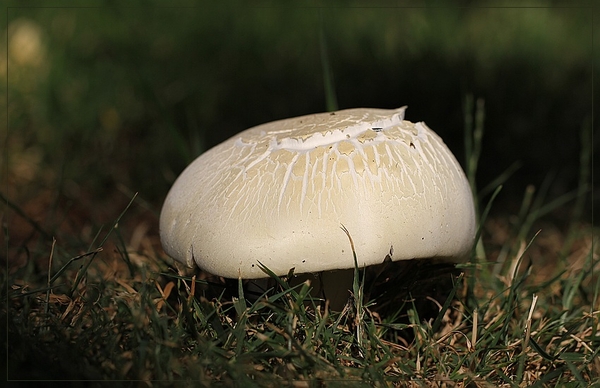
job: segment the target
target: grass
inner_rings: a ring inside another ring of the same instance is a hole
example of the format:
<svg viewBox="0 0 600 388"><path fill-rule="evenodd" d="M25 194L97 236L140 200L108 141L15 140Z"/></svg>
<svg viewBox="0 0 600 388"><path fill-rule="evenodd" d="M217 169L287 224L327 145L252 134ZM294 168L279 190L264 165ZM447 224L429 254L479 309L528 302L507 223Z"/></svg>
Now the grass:
<svg viewBox="0 0 600 388"><path fill-rule="evenodd" d="M548 237L543 229L533 232L546 214L578 196L569 194L546 203L542 187L535 196L533 189L526 191L519 214L514 219L488 218L494 195L481 213L480 241L469 264L465 265L435 320L421 320L418 310L408 308L404 322L395 313L383 317L373 311L373 302L363 298L364 277L356 270L351 302L340 312L329 311L328 305L310 296L310 283L289 286L288 279L271 274L274 285L261 295L252 295L241 281L225 283L200 272L185 271L164 255L149 225L156 217L136 194L123 203L122 213L106 226L91 228L84 239L73 243L73 235L58 228L48 231L15 204L5 202L32 234L13 251L15 262L2 274L7 305L4 310L7 336L8 380L70 380L81 386L115 380L124 385L187 385L294 386L466 386L470 387L561 386L580 386L599 382L600 366L598 243L591 226L579 221L569 225L568 232L555 231ZM553 251L545 249L548 239L559 238L566 244ZM475 138L469 149L478 149L481 136ZM481 133L483 120L478 120L473 133ZM5 239L10 240L11 228L4 227ZM474 178L476 160L470 169L466 173ZM121 231L132 230L128 240Z"/></svg>
<svg viewBox="0 0 600 388"><path fill-rule="evenodd" d="M597 299L598 287L591 234L579 235L576 246L568 258L573 264L570 269L544 282L530 280L537 267L532 264L524 267L524 259L537 242L534 238L527 245L522 242L518 254L510 256L510 270L494 276L485 264L466 277L475 279L475 307L469 308L459 300L451 300L435 321L422 322L414 309L409 312L410 324L398 324L391 319L373 314L361 298L361 285L357 277L354 287L355 302L340 313L332 312L309 296L309 285L305 283L290 288L285 279L278 279L277 286L252 302L245 298L241 282L236 296L226 297L222 287L182 273L160 256L146 251L142 260L124 246L98 262L102 243L85 254L74 257L60 269L46 272L51 288L20 278L21 271L11 274L8 287L9 379L50 379L139 380L154 384L178 380L258 386L319 381L334 385L403 383L416 386L444 381L462 386L511 386L534 383L543 386L597 381L600 372ZM467 282L456 283L453 293L464 296ZM222 290L221 295L210 299L205 297L210 287ZM404 340L408 331L413 341Z"/></svg>

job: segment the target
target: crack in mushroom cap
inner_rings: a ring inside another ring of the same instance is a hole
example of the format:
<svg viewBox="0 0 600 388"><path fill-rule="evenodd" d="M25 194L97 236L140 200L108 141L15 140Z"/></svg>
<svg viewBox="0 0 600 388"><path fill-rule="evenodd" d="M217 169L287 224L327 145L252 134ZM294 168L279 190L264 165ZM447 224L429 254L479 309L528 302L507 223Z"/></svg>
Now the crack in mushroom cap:
<svg viewBox="0 0 600 388"><path fill-rule="evenodd" d="M278 275L285 275L293 267L297 273L353 268L354 260L348 237L340 227L344 224L353 240L359 267L380 264L388 254L393 261L423 258L437 258L458 262L465 260L474 242L475 226L474 206L469 184L458 162L438 135L421 122L413 123L404 120L405 107L394 110L374 109L352 109L285 119L253 127L238 134L202 154L186 168L173 185L165 201L160 218L160 234L165 253L189 266L194 264L215 275L233 278L260 278L266 276L259 266L259 261Z"/></svg>

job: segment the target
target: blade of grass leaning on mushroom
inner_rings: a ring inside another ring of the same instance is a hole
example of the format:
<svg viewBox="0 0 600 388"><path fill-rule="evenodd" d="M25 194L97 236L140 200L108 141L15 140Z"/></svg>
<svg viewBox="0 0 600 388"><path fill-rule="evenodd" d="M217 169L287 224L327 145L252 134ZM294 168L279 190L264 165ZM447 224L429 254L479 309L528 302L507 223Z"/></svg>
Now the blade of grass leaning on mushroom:
<svg viewBox="0 0 600 388"><path fill-rule="evenodd" d="M475 240L475 218L472 195L465 175L456 159L438 135L421 122L414 123L404 120L405 107L393 110L377 109L352 109L309 115L272 122L245 130L202 154L181 173L167 196L160 216L160 235L166 254L189 266L197 265L207 272L227 278L259 279L266 276L259 266L259 262L279 276L286 275L293 267L295 275L354 269L353 253L341 225L346 227L353 240L359 268L380 265L386 260L393 262L409 260L430 259L440 262L457 263L465 260ZM339 308L348 297L351 283L345 284L351 277L340 272L321 276L324 296L330 298L336 293L334 307Z"/></svg>

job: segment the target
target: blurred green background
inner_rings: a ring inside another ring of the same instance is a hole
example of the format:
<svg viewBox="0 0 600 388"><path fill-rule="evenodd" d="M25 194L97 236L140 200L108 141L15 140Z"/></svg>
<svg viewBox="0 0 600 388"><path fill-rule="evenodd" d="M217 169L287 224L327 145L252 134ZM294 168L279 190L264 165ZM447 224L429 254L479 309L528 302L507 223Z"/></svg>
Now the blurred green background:
<svg viewBox="0 0 600 388"><path fill-rule="evenodd" d="M424 121L441 136L464 165L464 103L468 94L485 100L485 130L478 179L481 188L517 161L521 167L506 183L497 210L510 212L517 208L526 186L549 182L548 198L557 197L578 188L582 139L597 152L599 136L592 138L592 124L594 87L598 85L600 15L593 2L556 2L539 0L523 2L473 1L374 1L222 2L219 6L187 2L166 3L155 1L115 2L62 3L18 2L3 15L2 72L6 109L2 166L7 196L20 203L36 200L41 189L114 217L121 210L105 209L115 192L139 192L141 198L158 210L169 188L181 170L201 152L242 130L269 121L326 110L323 54L328 58L339 108L369 107L394 108L408 104L407 120Z"/></svg>

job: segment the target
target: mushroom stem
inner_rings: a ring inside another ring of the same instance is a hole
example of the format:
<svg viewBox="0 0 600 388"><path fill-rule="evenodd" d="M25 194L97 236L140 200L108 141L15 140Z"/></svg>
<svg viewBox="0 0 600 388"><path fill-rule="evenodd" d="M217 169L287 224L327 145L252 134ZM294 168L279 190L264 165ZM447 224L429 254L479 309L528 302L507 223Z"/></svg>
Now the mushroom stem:
<svg viewBox="0 0 600 388"><path fill-rule="evenodd" d="M354 268L349 269L325 271L318 273L311 273L301 274L295 277L291 283L293 286L309 280L312 287L311 295L328 300L330 309L336 311L340 311L343 309L351 295L354 275Z"/></svg>
<svg viewBox="0 0 600 388"><path fill-rule="evenodd" d="M325 271L321 273L321 288L325 299L329 300L329 305L332 310L341 311L344 307L351 295L355 269L349 269L330 271Z"/></svg>

